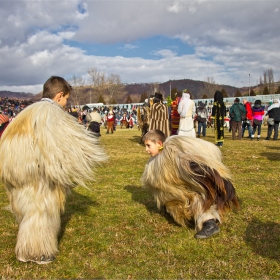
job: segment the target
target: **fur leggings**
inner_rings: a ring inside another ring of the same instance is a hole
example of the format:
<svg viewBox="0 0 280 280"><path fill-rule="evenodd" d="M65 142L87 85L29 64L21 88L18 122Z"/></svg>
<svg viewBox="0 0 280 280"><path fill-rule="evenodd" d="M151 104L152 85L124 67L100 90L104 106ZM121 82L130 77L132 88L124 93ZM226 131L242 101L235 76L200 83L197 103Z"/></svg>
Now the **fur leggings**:
<svg viewBox="0 0 280 280"><path fill-rule="evenodd" d="M57 187L52 189L40 182L37 188L30 186L25 186L21 188L7 188L13 214L14 213L19 224L19 229L17 238L17 242L15 250L16 255L19 260L24 261L39 259L43 256L47 258L53 257L58 254L58 236L61 221L60 216L64 209L65 193Z"/></svg>

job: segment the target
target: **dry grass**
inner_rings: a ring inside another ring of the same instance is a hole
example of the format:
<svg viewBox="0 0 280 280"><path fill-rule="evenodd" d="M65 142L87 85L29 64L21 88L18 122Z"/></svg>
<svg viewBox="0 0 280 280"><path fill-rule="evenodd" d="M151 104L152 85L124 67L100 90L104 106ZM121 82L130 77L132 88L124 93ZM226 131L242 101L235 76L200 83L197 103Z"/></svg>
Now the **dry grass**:
<svg viewBox="0 0 280 280"><path fill-rule="evenodd" d="M4 188L0 188L1 194L0 205L1 209L0 222L1 238L0 248L1 252L0 273L3 279L86 279L100 278L107 279L275 279L280 278L280 216L279 175L280 141L251 141L247 139L232 142L230 134L226 132L226 140L223 148L224 162L232 171L237 191L242 203L242 209L237 213L230 213L222 226L220 234L205 240L197 240L193 238L194 230L182 228L176 225L170 217L157 210L151 194L141 188L140 179L143 169L148 157L139 141L140 132L136 130L119 129L112 135L108 135L102 130L101 144L105 146L110 158L108 164L99 168L95 183L91 187L92 191L79 187L74 190L67 203L66 211L62 218L62 229L60 239L60 253L55 262L42 266L31 263L21 263L16 260L14 253L17 230L17 226L12 215L4 208L8 203ZM206 140L213 142L213 132L209 128ZM262 138L267 135L264 127Z"/></svg>

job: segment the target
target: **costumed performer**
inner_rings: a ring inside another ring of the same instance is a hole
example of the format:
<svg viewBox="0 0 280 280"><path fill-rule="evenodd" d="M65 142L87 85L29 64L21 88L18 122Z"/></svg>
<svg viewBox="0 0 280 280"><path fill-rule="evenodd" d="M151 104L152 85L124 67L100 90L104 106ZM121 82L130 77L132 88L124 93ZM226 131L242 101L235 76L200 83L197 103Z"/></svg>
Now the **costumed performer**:
<svg viewBox="0 0 280 280"><path fill-rule="evenodd" d="M149 112L150 110L148 104L148 100L147 98L142 106L138 106L137 111L137 120L139 127L141 130L141 138L140 143L142 143L142 137L147 133L149 126Z"/></svg>
<svg viewBox="0 0 280 280"><path fill-rule="evenodd" d="M89 123L88 128L89 131L93 132L94 135L98 137L101 136L100 131L100 127L102 123L102 119L100 113L99 113L97 108L95 107L94 106L93 110L94 111L89 114L90 115L90 119Z"/></svg>
<svg viewBox="0 0 280 280"><path fill-rule="evenodd" d="M29 106L19 113L9 125L3 134L0 144L0 177L5 186L10 202L10 207L15 216L19 226L15 252L17 259L23 262L31 261L40 264L45 264L53 261L58 253L58 235L61 223L61 214L64 210L66 197L70 192L71 188L77 185L86 186L86 181L94 179L93 169L107 158L96 137L92 137L92 133L79 124L76 119L62 108L65 107L71 91L71 87L62 77L52 76L45 83L43 89L43 99Z"/></svg>
<svg viewBox="0 0 280 280"><path fill-rule="evenodd" d="M238 207L239 204L234 187L231 180L231 175L229 171L222 162L222 158L220 149L210 142L197 138L185 136L170 136L165 142L165 136L163 132L158 130L150 131L143 137L147 152L152 156L146 165L142 178L143 186L149 189L152 193L154 197L158 208L165 207L166 211L170 214L179 225L184 226L190 222L194 222L196 231L195 238L201 239L209 237L219 232L220 230L217 224L222 222L224 214L234 206Z"/></svg>
<svg viewBox="0 0 280 280"><path fill-rule="evenodd" d="M172 101L171 106L171 135L177 135L178 133L179 126L180 120L180 114L178 112L178 105L180 101L180 98L176 92L176 99Z"/></svg>
<svg viewBox="0 0 280 280"><path fill-rule="evenodd" d="M168 106L167 105L163 103L163 97L161 93L156 92L154 97L153 99L153 103L150 108L150 118L149 122L150 122L149 130L159 129L160 130L168 137L170 135L169 120Z"/></svg>
<svg viewBox="0 0 280 280"><path fill-rule="evenodd" d="M196 137L196 135L194 127L194 116L196 112L196 109L194 101L190 99L190 91L186 89L183 92L183 94L178 106L178 112L180 115L180 120L178 132L178 135Z"/></svg>
<svg viewBox="0 0 280 280"><path fill-rule="evenodd" d="M223 96L222 92L218 91L216 91L214 95L214 102L212 110L212 115L211 117L214 121L214 128L215 142L217 146L222 147L224 142L224 121L226 114L226 107L223 100Z"/></svg>
<svg viewBox="0 0 280 280"><path fill-rule="evenodd" d="M106 134L109 134L110 130L113 135L114 128L114 126L115 120L114 115L112 110L110 110L107 117L107 129Z"/></svg>

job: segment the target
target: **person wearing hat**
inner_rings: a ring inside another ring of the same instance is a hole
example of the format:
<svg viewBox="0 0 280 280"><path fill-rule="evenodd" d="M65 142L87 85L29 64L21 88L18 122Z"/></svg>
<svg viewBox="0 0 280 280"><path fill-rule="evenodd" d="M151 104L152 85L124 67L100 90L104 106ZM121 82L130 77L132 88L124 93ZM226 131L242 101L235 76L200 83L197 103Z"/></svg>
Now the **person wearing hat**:
<svg viewBox="0 0 280 280"><path fill-rule="evenodd" d="M150 112L150 121L149 130L152 130L157 129L162 131L165 135L167 138L170 134L169 121L169 116L168 109L167 105L163 104L163 97L161 93L156 92L154 97L153 100L153 104L151 105Z"/></svg>
<svg viewBox="0 0 280 280"><path fill-rule="evenodd" d="M254 135L257 129L258 129L258 133L257 138L258 142L260 139L261 131L262 121L264 113L264 109L261 104L261 100L256 100L254 104L254 106L252 106L253 124L253 129L251 137L251 141L252 140L254 139Z"/></svg>
<svg viewBox="0 0 280 280"><path fill-rule="evenodd" d="M194 120L193 118L196 113L196 109L195 104L193 100L191 100L189 91L185 89L183 92L182 98L179 103L178 108L178 112L180 115L180 121L179 126L178 135L194 137L196 137L196 135L194 127Z"/></svg>
<svg viewBox="0 0 280 280"><path fill-rule="evenodd" d="M235 140L236 138L236 131L238 131L238 140L241 140L242 136L242 115L246 116L246 111L244 106L241 103L240 105L240 100L239 98L235 98L234 103L231 107L230 110L231 123L232 131L232 140Z"/></svg>

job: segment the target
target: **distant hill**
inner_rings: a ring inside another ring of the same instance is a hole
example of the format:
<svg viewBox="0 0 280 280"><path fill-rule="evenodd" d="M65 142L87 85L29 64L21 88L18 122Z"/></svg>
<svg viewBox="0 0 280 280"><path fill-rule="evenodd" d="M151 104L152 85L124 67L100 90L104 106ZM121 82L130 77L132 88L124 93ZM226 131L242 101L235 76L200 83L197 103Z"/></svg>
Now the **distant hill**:
<svg viewBox="0 0 280 280"><path fill-rule="evenodd" d="M209 84L205 82L201 81L197 81L188 79L182 79L180 80L172 80L163 83L159 83L158 85L146 83L140 84L129 84L125 86L126 91L131 97L134 102L139 102L141 96L145 91L149 95L154 93L154 87L157 87L160 92L162 93L165 98L170 94L170 89L174 89L176 88L178 92L182 92L185 89L189 89L192 95L193 99L198 99L202 98L205 93L208 98L212 98L216 90L220 90L224 89L227 93L229 97L233 97L238 89L241 93L247 90L244 88L242 89L235 87L227 85Z"/></svg>
<svg viewBox="0 0 280 280"><path fill-rule="evenodd" d="M4 97L15 98L22 99L26 100L31 99L34 97L34 94L30 93L18 92L4 91L0 91L0 97Z"/></svg>
<svg viewBox="0 0 280 280"><path fill-rule="evenodd" d="M185 89L189 89L194 99L198 99L202 98L205 93L208 98L212 98L216 90L220 90L224 89L229 97L233 97L238 89L241 94L249 90L246 88L239 88L227 85L209 84L205 82L187 79L182 79L180 80L172 80L162 83L143 83L125 84L125 87L123 93L117 96L114 96L115 101L120 104L125 103L129 95L134 103L138 103L140 100L142 94L145 93L149 96L155 92L155 89L161 92L165 99L170 93L170 88L174 89L176 88L178 92L182 92ZM80 92L79 96L80 104L93 103L97 103L99 98L99 93L96 92L89 87L85 86ZM40 100L42 96L42 92L35 95L30 93L16 92L4 91L0 91L0 97L6 97L24 99L30 99L34 102ZM75 101L76 97L73 93L70 99L70 104L78 104ZM105 93L103 96L106 102L109 102Z"/></svg>

